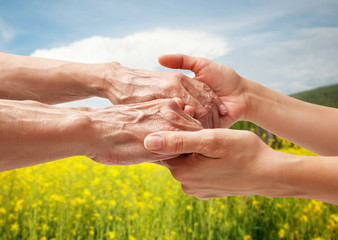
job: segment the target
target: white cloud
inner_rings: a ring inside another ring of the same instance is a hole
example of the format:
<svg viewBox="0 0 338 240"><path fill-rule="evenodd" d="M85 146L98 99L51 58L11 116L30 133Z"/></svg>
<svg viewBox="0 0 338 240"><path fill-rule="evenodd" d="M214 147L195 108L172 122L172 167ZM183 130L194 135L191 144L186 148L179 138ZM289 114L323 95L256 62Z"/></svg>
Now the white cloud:
<svg viewBox="0 0 338 240"><path fill-rule="evenodd" d="M122 38L115 38L95 36L77 41L66 46L50 49L39 49L34 52L32 56L66 60L80 62L93 63L117 61L126 67L149 69L154 69L158 66L157 59L159 55L170 53L181 53L209 58L212 59L226 54L229 50L225 41L221 38L203 32L180 30L156 29L157 30L136 33Z"/></svg>
<svg viewBox="0 0 338 240"><path fill-rule="evenodd" d="M338 83L338 28L308 28L291 31L286 35L276 32L258 34L250 36L243 36L234 43L231 40L230 44L235 47L236 51L232 51L226 58L230 59L237 66L233 66L237 71L245 77L258 82L283 93L288 94L322 86Z"/></svg>
<svg viewBox="0 0 338 240"><path fill-rule="evenodd" d="M11 40L15 35L14 31L10 26L0 19L0 42L7 42Z"/></svg>
<svg viewBox="0 0 338 240"><path fill-rule="evenodd" d="M337 83L338 79L338 28L312 28L300 30L296 35L296 39L288 41L277 43L274 45L275 55L280 64L276 64L271 70L276 76L280 75L280 76L284 75L283 79L288 79L290 92L295 92L316 87ZM286 91L287 86L283 87Z"/></svg>
<svg viewBox="0 0 338 240"><path fill-rule="evenodd" d="M38 49L31 55L33 56L72 61L78 62L91 63L109 62L116 61L127 67L155 70L159 66L157 59L161 54L176 53L182 53L196 56L205 57L211 59L224 55L230 50L227 46L226 42L221 38L202 32L179 30L157 29L156 30L136 33L122 38L112 38L99 36L95 36L77 41L66 46L49 49ZM58 106L66 107L87 106L95 108L107 106L111 105L108 100L95 98L78 101L70 103L60 104Z"/></svg>

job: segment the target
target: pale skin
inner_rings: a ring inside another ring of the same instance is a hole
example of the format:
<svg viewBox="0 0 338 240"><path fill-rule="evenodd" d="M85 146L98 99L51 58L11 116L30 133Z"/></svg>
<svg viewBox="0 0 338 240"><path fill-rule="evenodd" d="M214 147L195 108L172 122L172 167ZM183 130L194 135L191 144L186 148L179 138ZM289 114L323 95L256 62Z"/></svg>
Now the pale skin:
<svg viewBox="0 0 338 240"><path fill-rule="evenodd" d="M112 106L100 109L78 108L60 108L32 101L22 101L0 100L0 171L4 171L43 163L72 156L86 156L100 163L112 165L121 165L136 164L146 162L152 162L177 156L178 154L163 156L151 153L143 147L143 140L146 135L156 130L160 131L167 130L174 131L185 130L194 131L203 129L201 124L183 111L184 105L181 99L159 99L148 102L136 104Z"/></svg>
<svg viewBox="0 0 338 240"><path fill-rule="evenodd" d="M154 131L168 130L173 131L185 130L196 131L205 127L210 128L218 125L218 110L224 114L226 110L217 96L207 85L178 73L159 73L143 70L135 70L124 67L117 63L95 64L88 64L76 63L0 53L0 171L4 171L51 161L77 155L85 155L98 162L109 164L133 164L164 159L163 157L149 152L143 147L143 140L146 135ZM111 100L116 105L101 109L79 108L63 108L47 105L83 99L94 96L105 97ZM135 101L139 103L130 104ZM193 116L200 121L195 120Z"/></svg>
<svg viewBox="0 0 338 240"><path fill-rule="evenodd" d="M193 107L195 111L194 117L202 123L203 127L207 128L211 128L219 126L218 114L225 115L227 110L218 97L206 84L195 79L190 79L181 73L157 72L143 70L131 69L123 66L116 62L97 64L87 64L24 56L0 53L0 99L17 100L32 100L48 104L54 104L61 103L93 97L101 97L109 99L114 104L125 104L143 102L149 101L161 98L172 98L177 97L182 99L184 103Z"/></svg>
<svg viewBox="0 0 338 240"><path fill-rule="evenodd" d="M221 127L228 127L238 120L250 121L280 136L320 155L316 157L292 155L275 151L264 144L257 136L250 132L225 129L211 129L194 132L163 132L153 133L147 136L144 143L146 148L151 151L162 155L190 153L170 160L162 161L163 165L167 166L175 178L181 182L182 188L186 193L202 199L217 198L235 195L250 195L254 194L272 197L294 197L315 199L338 205L338 130L335 126L338 118L338 110L302 102L274 91L244 78L239 75L232 69L203 58L197 58L184 55L166 55L159 58L160 63L166 67L187 69L193 71L196 79L209 85L219 96L228 109L227 115L221 118Z"/></svg>

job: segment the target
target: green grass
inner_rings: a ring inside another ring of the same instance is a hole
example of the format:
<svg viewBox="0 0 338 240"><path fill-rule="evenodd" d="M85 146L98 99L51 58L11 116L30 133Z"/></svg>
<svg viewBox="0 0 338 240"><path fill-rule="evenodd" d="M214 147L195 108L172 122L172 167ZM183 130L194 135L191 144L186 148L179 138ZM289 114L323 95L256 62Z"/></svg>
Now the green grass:
<svg viewBox="0 0 338 240"><path fill-rule="evenodd" d="M280 198L275 199L257 196L241 196L201 201L182 192L179 183L174 180L167 169L154 164L144 164L133 166L107 166L95 163L87 158L77 157L32 167L6 172L0 174L0 240L14 239L51 240L95 239L144 240L181 240L268 239L311 239L338 239L338 206L327 204L313 200ZM312 155L303 149L285 147L283 151L295 154Z"/></svg>
<svg viewBox="0 0 338 240"><path fill-rule="evenodd" d="M334 85L332 85L318 88L290 95L291 96L298 99L308 102L316 104L325 106L338 108L338 84Z"/></svg>

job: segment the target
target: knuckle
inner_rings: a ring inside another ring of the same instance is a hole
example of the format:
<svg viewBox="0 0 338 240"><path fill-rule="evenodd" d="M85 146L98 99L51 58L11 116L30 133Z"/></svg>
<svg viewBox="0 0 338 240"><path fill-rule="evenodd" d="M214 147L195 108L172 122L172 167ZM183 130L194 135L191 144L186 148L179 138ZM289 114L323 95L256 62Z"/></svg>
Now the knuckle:
<svg viewBox="0 0 338 240"><path fill-rule="evenodd" d="M209 96L212 95L213 92L209 86L210 85L205 84L207 83L201 82L201 85L203 89L209 93Z"/></svg>
<svg viewBox="0 0 338 240"><path fill-rule="evenodd" d="M176 81L181 82L185 75L183 73L179 72L175 72L174 74L173 72L173 76Z"/></svg>
<svg viewBox="0 0 338 240"><path fill-rule="evenodd" d="M198 109L198 113L196 110L196 115L198 118L199 119L204 119L204 120L208 118L209 112L205 107Z"/></svg>
<svg viewBox="0 0 338 240"><path fill-rule="evenodd" d="M169 79L164 85L164 91L169 94L174 94L178 92L179 92L182 87L182 80L184 79L184 75L182 73L178 72L177 73L173 73L171 77Z"/></svg>
<svg viewBox="0 0 338 240"><path fill-rule="evenodd" d="M176 102L174 101L176 100L170 99L165 99L162 104L163 104L163 108L164 106L165 110L166 108L169 115L173 115L174 113L175 112L171 110L177 109L178 106Z"/></svg>
<svg viewBox="0 0 338 240"><path fill-rule="evenodd" d="M201 143L200 145L202 149L202 151L210 152L214 150L216 150L216 142L218 141L218 137L216 132L214 131L205 131L205 135L202 140L201 138Z"/></svg>
<svg viewBox="0 0 338 240"><path fill-rule="evenodd" d="M164 111L163 115L164 119L164 121L171 125L171 126L175 127L175 122L179 121L179 117L178 115L175 111L171 110L166 110L168 111Z"/></svg>
<svg viewBox="0 0 338 240"><path fill-rule="evenodd" d="M184 149L184 143L182 135L179 133L174 133L176 134L172 134L172 135L169 141L171 142L169 143L173 145L172 146L174 153L182 153Z"/></svg>

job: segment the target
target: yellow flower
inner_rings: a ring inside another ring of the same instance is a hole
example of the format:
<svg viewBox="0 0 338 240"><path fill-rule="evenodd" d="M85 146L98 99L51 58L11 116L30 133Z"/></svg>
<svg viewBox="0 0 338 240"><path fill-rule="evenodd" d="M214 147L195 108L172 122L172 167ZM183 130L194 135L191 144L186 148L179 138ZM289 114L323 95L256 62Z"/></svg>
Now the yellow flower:
<svg viewBox="0 0 338 240"><path fill-rule="evenodd" d="M284 238L285 236L285 230L284 229L280 229L278 233L279 238Z"/></svg>
<svg viewBox="0 0 338 240"><path fill-rule="evenodd" d="M42 227L43 232L44 231L48 231L49 230L49 226L47 224L43 224Z"/></svg>
<svg viewBox="0 0 338 240"><path fill-rule="evenodd" d="M186 208L186 210L191 211L192 210L192 206L191 205L187 205Z"/></svg>
<svg viewBox="0 0 338 240"><path fill-rule="evenodd" d="M13 231L18 231L19 229L19 225L17 223L13 223L15 224L12 224L10 230Z"/></svg>
<svg viewBox="0 0 338 240"><path fill-rule="evenodd" d="M99 177L95 177L93 181L91 183L92 186L99 186L101 181Z"/></svg>
<svg viewBox="0 0 338 240"><path fill-rule="evenodd" d="M115 232L110 232L106 233L106 234L109 240L110 239L115 239L116 235Z"/></svg>
<svg viewBox="0 0 338 240"><path fill-rule="evenodd" d="M255 206L259 204L259 203L260 202L255 199L253 199L252 204L252 206Z"/></svg>
<svg viewBox="0 0 338 240"><path fill-rule="evenodd" d="M128 240L136 240L136 238L131 235L129 235Z"/></svg>
<svg viewBox="0 0 338 240"><path fill-rule="evenodd" d="M331 214L330 218L329 219L328 228L332 231L336 229L337 227L338 229L338 214Z"/></svg>
<svg viewBox="0 0 338 240"><path fill-rule="evenodd" d="M4 214L2 215L6 214L6 209L4 208L0 208L0 214Z"/></svg>
<svg viewBox="0 0 338 240"><path fill-rule="evenodd" d="M284 229L289 229L289 224L287 223L286 222L283 226Z"/></svg>
<svg viewBox="0 0 338 240"><path fill-rule="evenodd" d="M112 207L116 206L116 201L114 200L110 200L109 203L109 205L114 206Z"/></svg>
<svg viewBox="0 0 338 240"><path fill-rule="evenodd" d="M99 207L100 206L104 203L103 202L102 200L96 200L94 204Z"/></svg>
<svg viewBox="0 0 338 240"><path fill-rule="evenodd" d="M188 233L192 233L192 228L189 227L188 229Z"/></svg>
<svg viewBox="0 0 338 240"><path fill-rule="evenodd" d="M82 193L83 196L91 196L91 192L87 189L84 189Z"/></svg>
<svg viewBox="0 0 338 240"><path fill-rule="evenodd" d="M308 222L308 217L304 214L302 214L300 218L300 221L303 222Z"/></svg>
<svg viewBox="0 0 338 240"><path fill-rule="evenodd" d="M133 214L129 216L130 221L131 220L135 220L138 216L138 214L137 213L133 213Z"/></svg>
<svg viewBox="0 0 338 240"><path fill-rule="evenodd" d="M252 239L251 235L244 235L243 238L243 240L252 240Z"/></svg>
<svg viewBox="0 0 338 240"><path fill-rule="evenodd" d="M12 219L16 220L17 218L17 216L11 213L10 213L8 218L11 220Z"/></svg>
<svg viewBox="0 0 338 240"><path fill-rule="evenodd" d="M278 208L282 208L282 205L279 203L278 202L275 206Z"/></svg>

